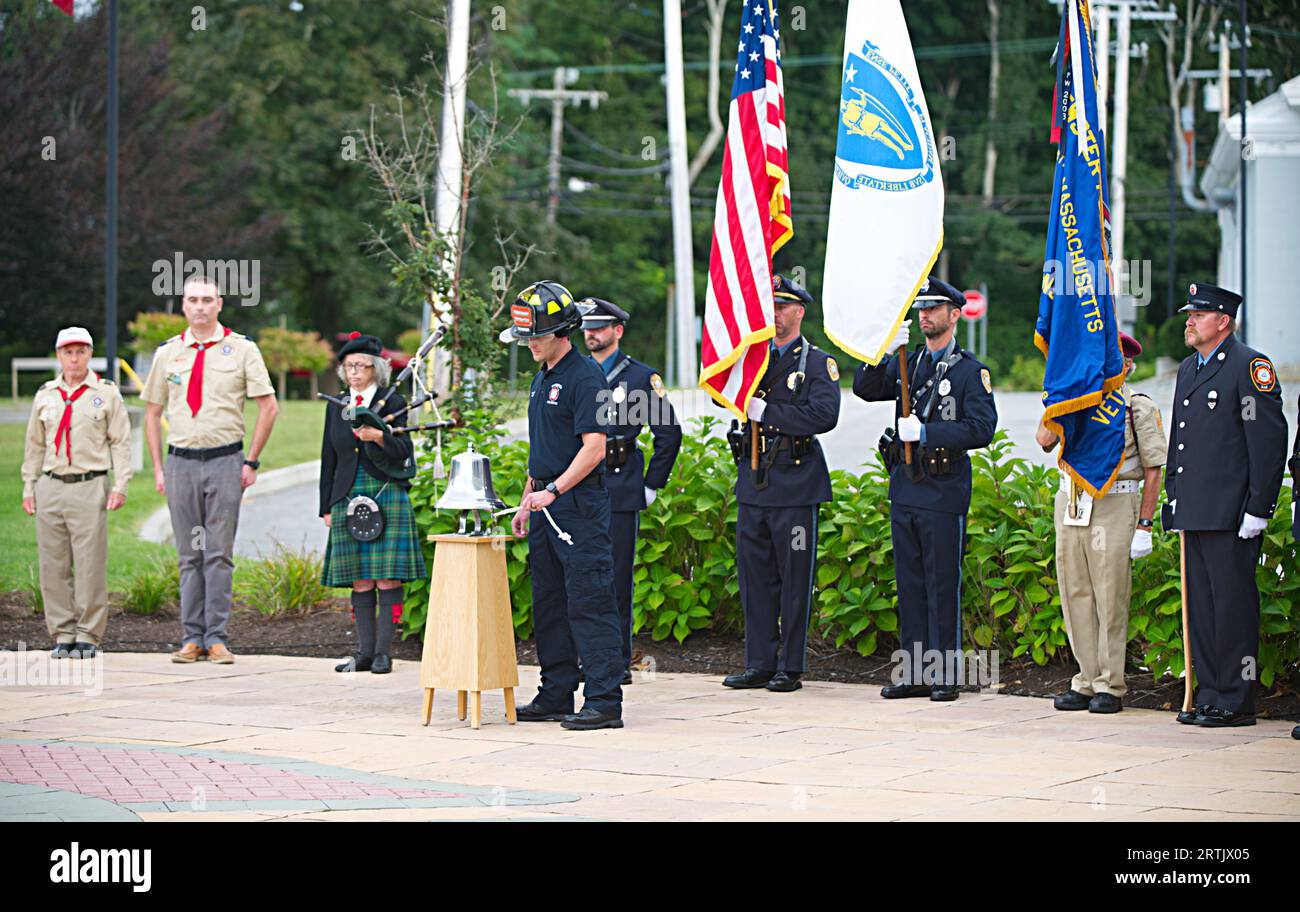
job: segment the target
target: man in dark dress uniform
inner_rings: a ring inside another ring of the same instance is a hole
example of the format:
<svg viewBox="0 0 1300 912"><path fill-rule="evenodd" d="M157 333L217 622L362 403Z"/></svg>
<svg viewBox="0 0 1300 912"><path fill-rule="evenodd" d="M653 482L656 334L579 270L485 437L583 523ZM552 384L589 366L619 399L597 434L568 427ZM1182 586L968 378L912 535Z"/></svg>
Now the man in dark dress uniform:
<svg viewBox="0 0 1300 912"><path fill-rule="evenodd" d="M888 428L880 444L890 477L891 521L900 628L900 661L893 684L882 689L885 699L927 696L934 701L952 701L958 697L964 663L961 632L961 588L966 519L971 497L972 479L968 451L988 445L995 434L997 418L989 370L955 343L955 327L965 295L950 285L932 276L913 302L926 343L907 359L911 415L902 418L899 355L894 355L877 366L861 365L852 388L857 396L868 401L896 400L896 431ZM910 321L903 323L890 349L907 346ZM904 443L912 443L912 465L904 464Z"/></svg>
<svg viewBox="0 0 1300 912"><path fill-rule="evenodd" d="M623 634L623 685L631 684L634 571L640 511L648 507L668 481L681 445L682 434L661 377L654 369L621 352L620 345L630 315L621 308L603 299L589 297L579 302L586 347L602 371L609 391L606 401L606 482L610 495L615 588ZM646 424L653 434L653 453L648 466L636 441Z"/></svg>
<svg viewBox="0 0 1300 912"><path fill-rule="evenodd" d="M748 407L748 417L759 424L759 468L751 470L751 430L734 422L729 439L739 469L735 490L738 507L736 546L739 592L745 617L745 673L724 678L724 686L786 692L801 688L800 676L806 669L806 641L816 564L818 507L832 498L828 468L816 435L831 431L838 422L840 404L839 373L835 360L808 342L800 333L802 318L813 296L794 282L774 275L775 332L767 369Z"/></svg>
<svg viewBox="0 0 1300 912"><path fill-rule="evenodd" d="M557 283L542 280L521 291L511 309L513 325L500 335L502 342L525 342L540 367L532 382L528 409L529 443L528 476L521 505L511 521L514 535L528 538L535 634L542 683L534 700L516 710L519 721L560 721L565 729L623 728L621 679L625 670L615 594L609 529L610 501L604 470L606 440L601 393L607 390L602 372L594 362L578 353L567 336L581 325L581 316L569 290ZM574 714L573 697L579 683L579 655L585 667L584 707Z"/></svg>
<svg viewBox="0 0 1300 912"><path fill-rule="evenodd" d="M1167 502L1162 514L1162 528L1181 531L1185 537L1187 602L1194 672L1198 683L1195 712L1181 712L1177 721L1212 728L1255 724L1254 689L1260 628L1259 595L1255 576L1263 542L1261 535L1274 511L1286 461L1287 427L1283 414L1280 385L1270 359L1235 339L1236 317L1242 297L1215 285L1191 284L1187 304L1179 311L1188 314L1184 340L1197 351L1180 364L1174 399L1166 475Z"/></svg>

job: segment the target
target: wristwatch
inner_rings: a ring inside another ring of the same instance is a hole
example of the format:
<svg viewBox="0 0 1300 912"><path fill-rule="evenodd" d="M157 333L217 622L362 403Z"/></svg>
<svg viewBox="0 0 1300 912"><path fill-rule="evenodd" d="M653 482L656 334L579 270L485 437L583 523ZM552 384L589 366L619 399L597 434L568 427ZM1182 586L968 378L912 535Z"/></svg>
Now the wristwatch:
<svg viewBox="0 0 1300 912"><path fill-rule="evenodd" d="M260 460L254 459L244 459L243 464L248 466L256 471L260 469Z"/></svg>
<svg viewBox="0 0 1300 912"><path fill-rule="evenodd" d="M1153 519L1149 519L1139 518L1136 525L1140 528L1150 530L1153 528Z"/></svg>
<svg viewBox="0 0 1300 912"><path fill-rule="evenodd" d="M554 480L546 485L545 490L553 495L553 496L558 497L561 493L556 485Z"/></svg>

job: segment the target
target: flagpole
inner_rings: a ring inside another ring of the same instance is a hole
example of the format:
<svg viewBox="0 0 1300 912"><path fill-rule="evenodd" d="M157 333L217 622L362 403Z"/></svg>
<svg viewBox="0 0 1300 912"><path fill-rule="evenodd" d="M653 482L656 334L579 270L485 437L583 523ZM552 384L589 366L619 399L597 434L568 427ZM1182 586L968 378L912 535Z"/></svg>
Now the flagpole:
<svg viewBox="0 0 1300 912"><path fill-rule="evenodd" d="M906 345L901 345L897 351L899 362L901 393L901 402L902 418L910 417L910 402L909 381L906 362L907 354ZM904 441L904 460L906 465L910 466L912 462L912 450L911 443Z"/></svg>
<svg viewBox="0 0 1300 912"><path fill-rule="evenodd" d="M119 119L118 64L118 0L108 0L107 138L106 187L105 317L105 341L106 377L115 381L118 377L117 362L117 323L118 195L118 123Z"/></svg>

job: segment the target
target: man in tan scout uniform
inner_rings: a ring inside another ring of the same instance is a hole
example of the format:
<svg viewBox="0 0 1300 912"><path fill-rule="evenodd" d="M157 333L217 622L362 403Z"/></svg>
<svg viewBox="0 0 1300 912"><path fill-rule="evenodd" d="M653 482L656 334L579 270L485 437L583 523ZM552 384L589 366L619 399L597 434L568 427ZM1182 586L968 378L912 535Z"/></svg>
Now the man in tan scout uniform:
<svg viewBox="0 0 1300 912"><path fill-rule="evenodd" d="M234 661L227 644L226 628L231 611L234 542L243 490L255 483L260 454L269 438L278 408L266 366L255 343L217 322L223 302L215 282L207 278L190 278L184 285L182 308L188 322L187 330L158 347L142 395L146 407L146 434L153 465L156 490L166 495L179 559L183 644L171 657L177 662L192 662L205 657L223 665ZM242 453L245 428L243 409L247 398L256 399L259 409L247 460ZM161 449L161 420L164 410L169 424L168 457L164 468Z"/></svg>
<svg viewBox="0 0 1300 912"><path fill-rule="evenodd" d="M22 471L24 512L36 517L40 580L48 631L54 639L53 658L94 658L107 622L108 603L106 565L108 536L106 511L121 508L132 475L129 419L118 387L88 370L92 351L92 335L82 327L71 327L61 330L55 344L61 372L36 393L27 432ZM113 475L111 491L108 474L111 468Z"/></svg>
<svg viewBox="0 0 1300 912"><path fill-rule="evenodd" d="M1119 713L1126 690L1124 671L1131 589L1131 561L1152 553L1151 529L1168 447L1158 408L1148 396L1134 392L1126 383L1120 390L1128 403L1123 460L1116 480L1101 501L1091 501L1084 492L1070 511L1072 481L1065 472L1055 503L1056 563L1064 617L1071 648L1079 667L1068 691L1055 697L1056 710ZM1133 337L1120 333L1127 375L1132 373L1135 359L1143 350ZM1036 439L1047 451L1060 441L1041 424Z"/></svg>

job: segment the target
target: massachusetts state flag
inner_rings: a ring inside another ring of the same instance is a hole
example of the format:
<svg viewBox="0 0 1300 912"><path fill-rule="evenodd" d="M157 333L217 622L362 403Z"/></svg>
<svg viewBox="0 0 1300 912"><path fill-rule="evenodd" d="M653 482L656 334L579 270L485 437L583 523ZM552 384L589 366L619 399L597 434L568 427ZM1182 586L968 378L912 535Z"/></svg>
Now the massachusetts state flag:
<svg viewBox="0 0 1300 912"><path fill-rule="evenodd" d="M944 192L934 134L900 0L850 0L847 12L844 55L838 104L835 164L831 196L822 297L826 333L844 352L872 364L878 364L939 255L943 237Z"/></svg>
<svg viewBox="0 0 1300 912"><path fill-rule="evenodd" d="M1103 497L1114 480L1122 460L1127 407L1119 389L1125 377L1109 264L1108 211L1105 144L1100 123L1088 6L1080 0L1067 0L1061 23L1052 141L1057 145L1056 168L1035 343L1046 359L1043 393L1046 426L1062 438L1058 463L1093 498Z"/></svg>
<svg viewBox="0 0 1300 912"><path fill-rule="evenodd" d="M747 0L743 9L721 176L715 209L701 353L701 387L743 421L748 401L767 368L770 339L774 336L774 307L771 258L793 234L777 9L774 0Z"/></svg>

